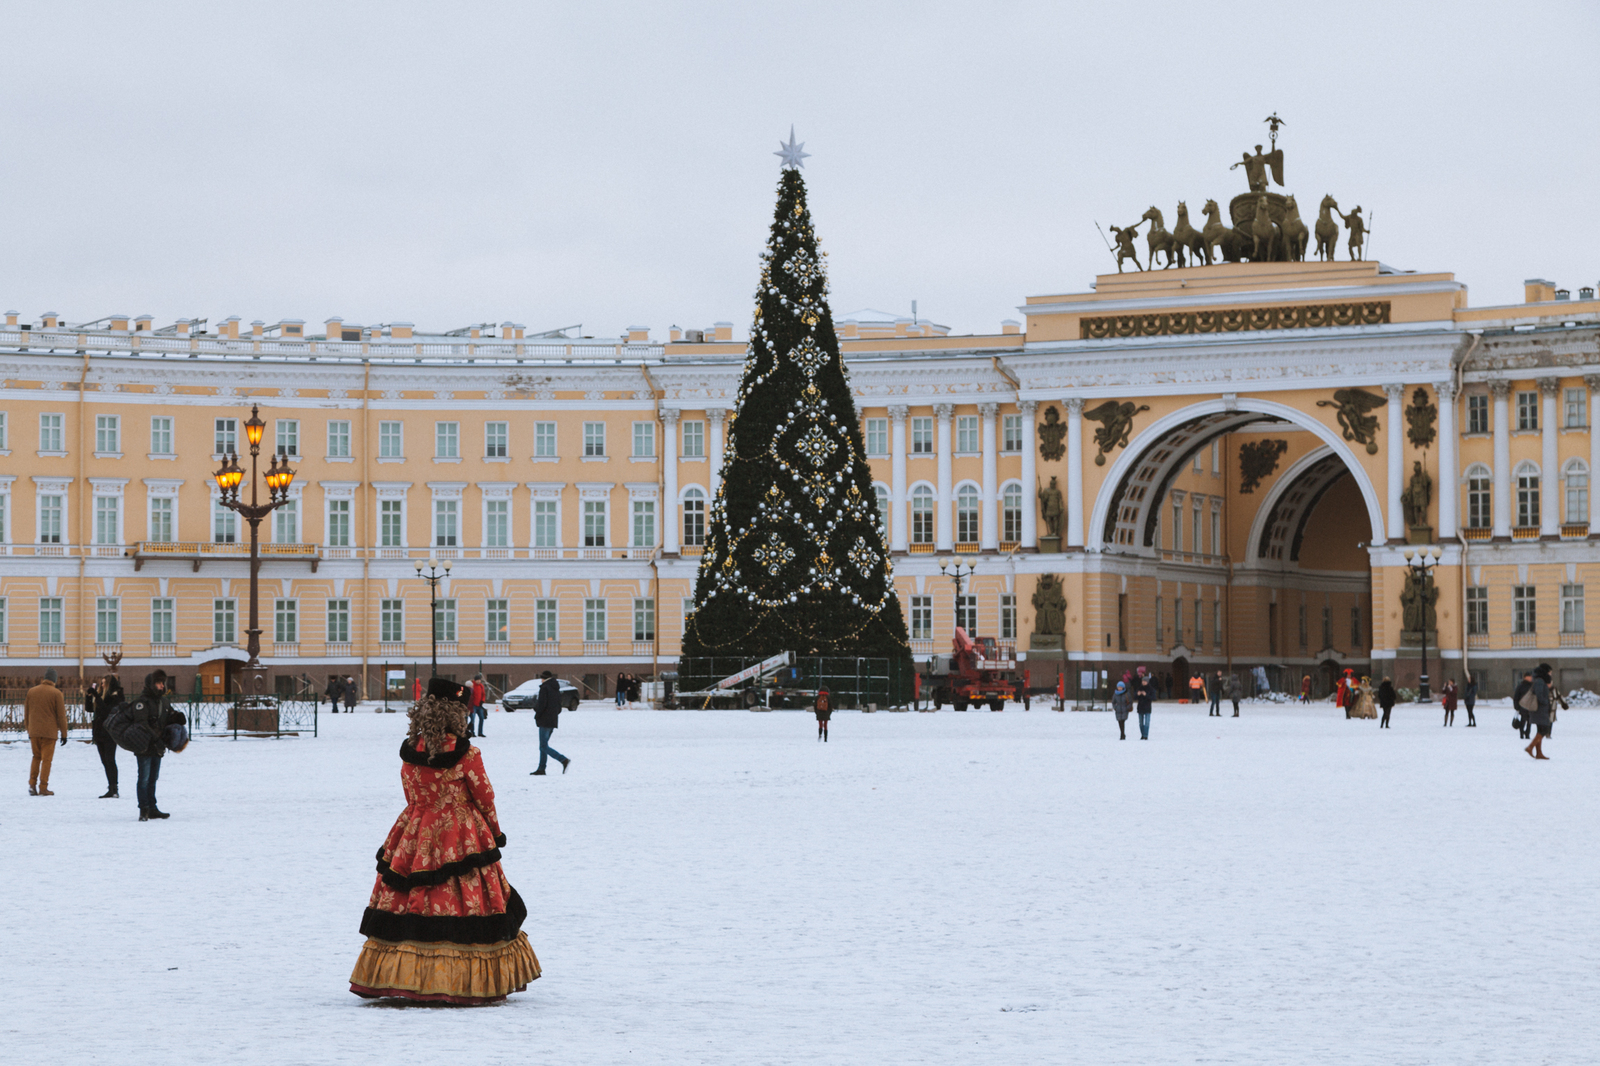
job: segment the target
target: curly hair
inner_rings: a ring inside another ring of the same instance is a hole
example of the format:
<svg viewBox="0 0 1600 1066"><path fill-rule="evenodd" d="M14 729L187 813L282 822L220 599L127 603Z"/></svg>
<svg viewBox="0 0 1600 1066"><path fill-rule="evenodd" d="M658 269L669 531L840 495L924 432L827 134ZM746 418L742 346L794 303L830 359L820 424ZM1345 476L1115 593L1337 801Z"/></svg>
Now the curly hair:
<svg viewBox="0 0 1600 1066"><path fill-rule="evenodd" d="M460 737L467 733L467 706L455 701L443 700L431 695L426 695L409 709L408 743L414 743L419 739L423 741L429 754L436 755L442 751L446 737L452 735Z"/></svg>

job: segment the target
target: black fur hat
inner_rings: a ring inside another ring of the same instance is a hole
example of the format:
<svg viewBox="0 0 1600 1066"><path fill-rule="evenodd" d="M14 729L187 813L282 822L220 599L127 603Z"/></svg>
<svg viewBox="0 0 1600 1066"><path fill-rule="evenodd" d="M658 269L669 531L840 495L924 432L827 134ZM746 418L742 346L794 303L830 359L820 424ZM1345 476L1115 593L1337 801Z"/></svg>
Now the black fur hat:
<svg viewBox="0 0 1600 1066"><path fill-rule="evenodd" d="M469 698L466 687L453 681L438 677L434 677L429 680L427 694L437 699L463 703L467 703Z"/></svg>

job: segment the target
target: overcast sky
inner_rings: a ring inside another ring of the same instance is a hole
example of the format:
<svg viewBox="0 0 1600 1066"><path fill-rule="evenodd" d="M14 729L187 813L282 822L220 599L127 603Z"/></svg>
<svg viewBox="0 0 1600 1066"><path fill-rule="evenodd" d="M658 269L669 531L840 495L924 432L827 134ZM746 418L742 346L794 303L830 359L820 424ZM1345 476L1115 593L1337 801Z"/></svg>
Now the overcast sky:
<svg viewBox="0 0 1600 1066"><path fill-rule="evenodd" d="M1282 114L1287 184L1310 223L1324 192L1372 217L1374 257L1402 269L1456 272L1476 305L1521 301L1523 278L1543 275L1573 289L1600 281L1597 187L1600 4L1590 2L1293 4L977 3L407 3L10 2L3 9L0 302L31 320L50 309L79 322L112 313L183 317L414 322L427 330L510 319L540 330L579 323L593 336L732 320L745 336L778 174L777 146L792 124L811 155L805 171L819 234L830 254L835 313L867 307L926 316L959 332L995 332L1027 294L1084 290L1113 263L1093 223L1129 224L1153 203L1172 221L1177 200L1226 202L1246 185L1228 165L1265 136L1266 114Z"/></svg>

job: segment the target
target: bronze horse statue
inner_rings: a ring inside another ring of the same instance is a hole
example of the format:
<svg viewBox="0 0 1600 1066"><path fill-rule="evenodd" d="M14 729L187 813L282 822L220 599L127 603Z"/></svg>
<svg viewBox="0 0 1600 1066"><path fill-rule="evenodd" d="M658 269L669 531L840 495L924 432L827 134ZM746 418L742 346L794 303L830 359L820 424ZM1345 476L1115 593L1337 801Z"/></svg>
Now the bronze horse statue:
<svg viewBox="0 0 1600 1066"><path fill-rule="evenodd" d="M1200 232L1190 224L1186 202L1180 201L1177 206L1177 219L1172 235L1176 247L1179 267L1183 267L1185 250L1191 254L1194 265L1200 265L1203 257L1205 264L1210 265L1211 259Z"/></svg>
<svg viewBox="0 0 1600 1066"><path fill-rule="evenodd" d="M1164 228L1164 219L1159 209L1152 205L1141 217L1141 221L1151 221L1151 228L1147 234L1147 238L1150 269L1155 269L1156 255L1159 251L1164 251L1168 257L1163 269L1173 266L1177 261L1177 244L1172 234Z"/></svg>
<svg viewBox="0 0 1600 1066"><path fill-rule="evenodd" d="M1271 261L1274 257L1274 248L1281 235L1280 227L1272 221L1268 197L1264 193L1258 199L1256 211L1250 230L1250 234L1253 240L1251 258L1253 262Z"/></svg>
<svg viewBox="0 0 1600 1066"><path fill-rule="evenodd" d="M1333 221L1330 212L1338 212L1338 204L1330 194L1322 198L1318 219L1315 225L1315 231L1317 242L1317 253L1320 260L1331 261L1335 258L1336 246L1339 231L1338 224Z"/></svg>
<svg viewBox="0 0 1600 1066"><path fill-rule="evenodd" d="M1283 219L1280 225L1282 230L1284 258L1288 261L1303 261L1309 236L1307 228L1300 217L1294 195L1289 195L1286 200Z"/></svg>
<svg viewBox="0 0 1600 1066"><path fill-rule="evenodd" d="M1212 248L1216 247L1220 253L1226 255L1231 244L1233 231L1232 227L1222 222L1220 209L1214 199L1207 199L1202 212L1208 217L1201 236L1207 264L1214 262Z"/></svg>

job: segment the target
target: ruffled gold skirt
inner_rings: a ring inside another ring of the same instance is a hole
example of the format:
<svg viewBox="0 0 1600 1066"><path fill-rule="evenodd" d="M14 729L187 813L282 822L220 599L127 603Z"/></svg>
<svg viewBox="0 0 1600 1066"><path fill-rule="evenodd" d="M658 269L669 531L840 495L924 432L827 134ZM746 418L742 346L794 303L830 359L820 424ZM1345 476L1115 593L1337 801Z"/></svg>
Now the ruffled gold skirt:
<svg viewBox="0 0 1600 1066"><path fill-rule="evenodd" d="M407 941L395 942L368 937L350 978L351 991L366 998L397 997L418 1001L466 1005L476 1005L501 1001L510 993L523 991L542 971L525 933L519 932L514 939L494 944L479 945Z"/></svg>

